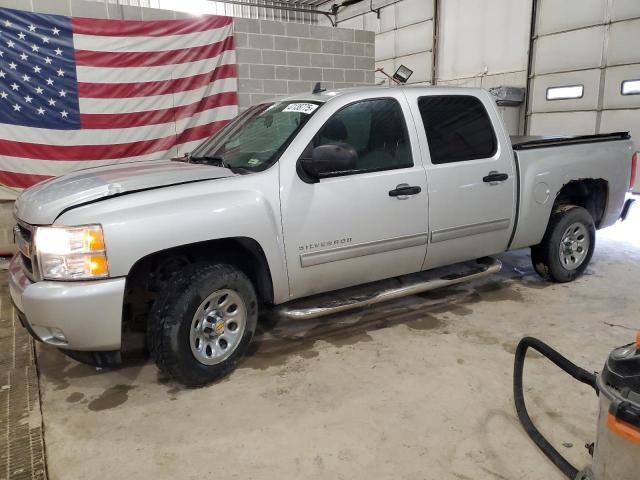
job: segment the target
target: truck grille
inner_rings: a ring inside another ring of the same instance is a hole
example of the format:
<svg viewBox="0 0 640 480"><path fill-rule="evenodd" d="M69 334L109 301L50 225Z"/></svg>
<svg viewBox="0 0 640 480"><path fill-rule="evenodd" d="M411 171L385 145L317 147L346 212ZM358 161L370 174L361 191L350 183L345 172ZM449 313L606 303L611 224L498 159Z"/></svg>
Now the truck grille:
<svg viewBox="0 0 640 480"><path fill-rule="evenodd" d="M30 280L35 281L35 253L33 245L33 227L21 222L14 227L14 237L23 266L25 273Z"/></svg>

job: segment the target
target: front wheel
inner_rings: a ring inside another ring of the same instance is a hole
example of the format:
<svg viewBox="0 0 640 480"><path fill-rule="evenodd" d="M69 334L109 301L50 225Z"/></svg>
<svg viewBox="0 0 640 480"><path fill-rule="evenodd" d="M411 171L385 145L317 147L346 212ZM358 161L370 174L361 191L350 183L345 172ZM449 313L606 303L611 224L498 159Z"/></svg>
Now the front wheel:
<svg viewBox="0 0 640 480"><path fill-rule="evenodd" d="M166 372L177 381L188 386L200 386L210 383L232 371L249 346L256 328L258 308L255 291L248 277L232 265L199 263L189 266L178 272L160 295L151 310L147 327L147 342L151 355L161 370Z"/></svg>
<svg viewBox="0 0 640 480"><path fill-rule="evenodd" d="M544 278L559 283L569 282L582 275L591 260L595 246L595 225L591 214L584 208L573 205L559 207L553 212L543 239L541 243L531 248L531 256L533 265L537 273Z"/></svg>

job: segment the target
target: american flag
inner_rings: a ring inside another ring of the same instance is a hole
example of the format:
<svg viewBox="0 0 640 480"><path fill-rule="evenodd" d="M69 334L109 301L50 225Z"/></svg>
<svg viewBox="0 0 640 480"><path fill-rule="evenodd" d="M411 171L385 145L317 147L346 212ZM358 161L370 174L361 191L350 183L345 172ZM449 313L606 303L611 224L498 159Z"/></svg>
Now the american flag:
<svg viewBox="0 0 640 480"><path fill-rule="evenodd" d="M82 168L120 162L167 158L185 153L223 126L237 114L237 87L232 18L219 16L196 17L182 20L138 21L93 19L34 13L0 8L0 184L18 189L25 188L47 178Z"/></svg>

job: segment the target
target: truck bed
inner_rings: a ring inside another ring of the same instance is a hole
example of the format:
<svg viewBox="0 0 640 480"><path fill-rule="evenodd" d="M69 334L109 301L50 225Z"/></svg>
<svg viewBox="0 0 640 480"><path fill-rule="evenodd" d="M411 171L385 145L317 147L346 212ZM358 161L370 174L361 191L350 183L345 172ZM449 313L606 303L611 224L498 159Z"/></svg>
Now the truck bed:
<svg viewBox="0 0 640 480"><path fill-rule="evenodd" d="M606 134L577 136L531 137L516 137L512 139L515 159L519 174L518 218L515 232L510 248L514 249L536 245L541 241L557 195L567 183L583 179L603 184L606 194L605 209L597 224L597 228L603 228L613 224L619 219L629 187L631 160L636 147L626 131Z"/></svg>
<svg viewBox="0 0 640 480"><path fill-rule="evenodd" d="M520 151L532 149L591 143L620 140L628 140L630 137L629 132L613 132L611 133L571 136L511 136L512 149Z"/></svg>

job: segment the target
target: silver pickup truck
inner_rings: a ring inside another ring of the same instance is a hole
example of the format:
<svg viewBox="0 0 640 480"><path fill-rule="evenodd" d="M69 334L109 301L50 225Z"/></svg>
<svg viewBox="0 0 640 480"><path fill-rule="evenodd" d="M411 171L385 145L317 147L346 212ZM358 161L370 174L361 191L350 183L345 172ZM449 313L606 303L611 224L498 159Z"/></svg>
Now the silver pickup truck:
<svg viewBox="0 0 640 480"><path fill-rule="evenodd" d="M393 87L319 91L251 107L184 158L86 169L26 189L15 204L17 253L10 266L10 291L20 320L35 338L64 350L76 359L104 366L119 362L123 330L146 331L147 347L160 369L186 385L204 385L231 371L249 347L260 313L267 310L294 319L317 317L471 279L497 271L501 265L489 255L530 246L535 270L549 281L570 282L585 270L595 249L595 230L614 224L630 207L627 199L637 156L627 133L569 137L509 139L492 96L480 89L417 87ZM431 276L424 272L452 264L466 265L446 274Z"/></svg>

